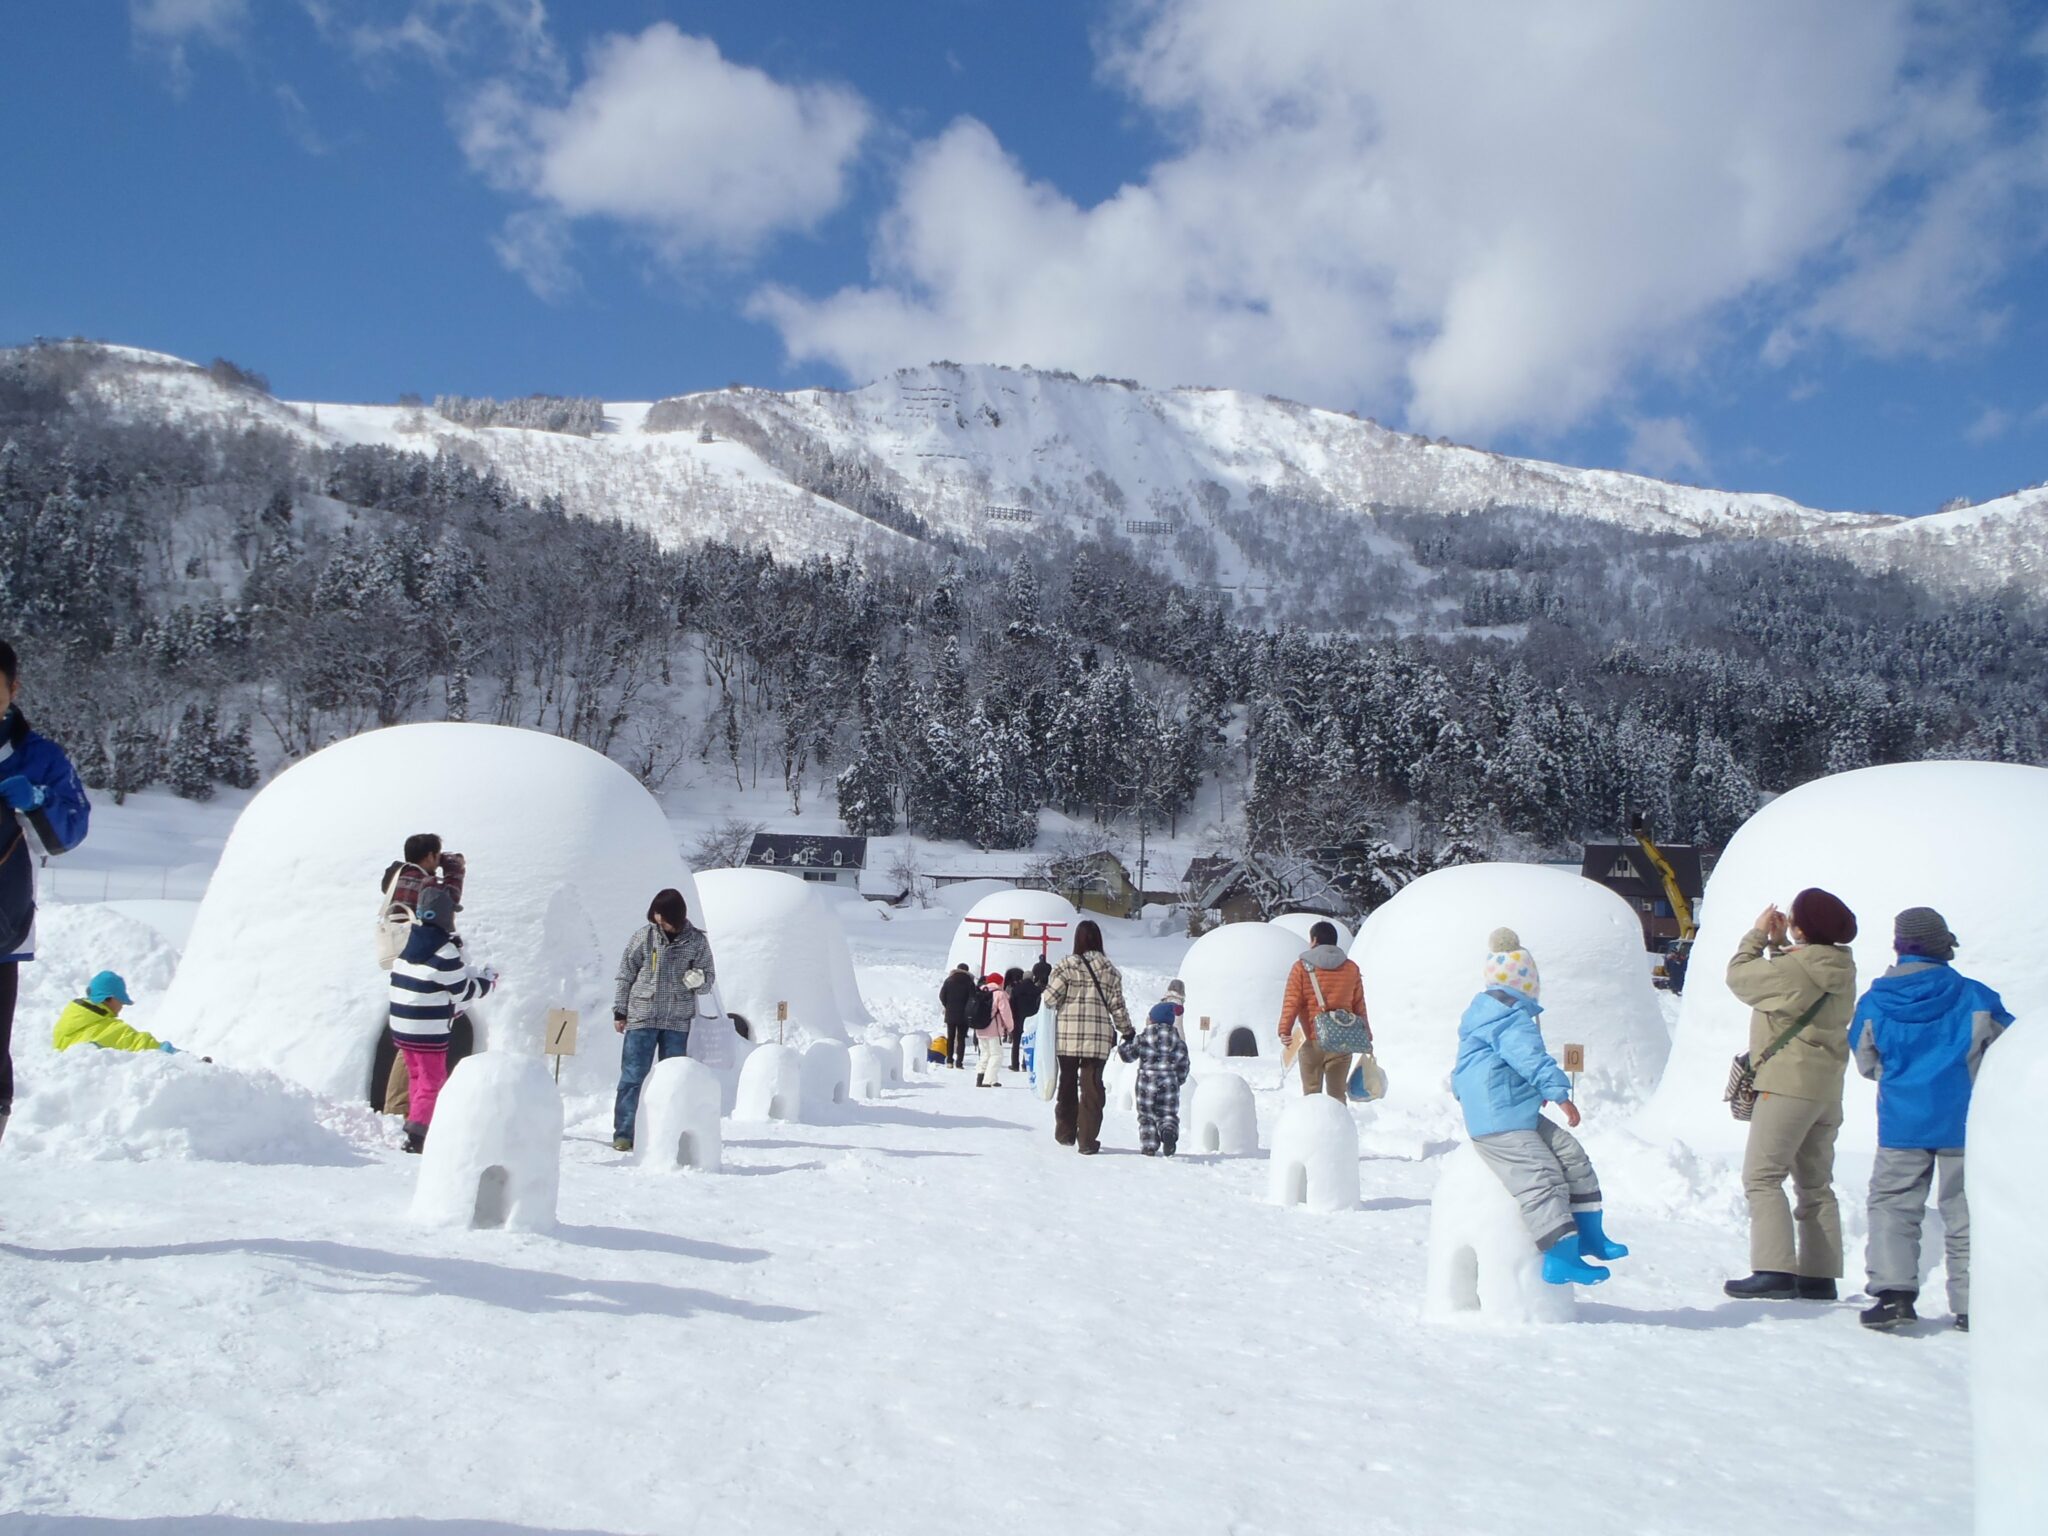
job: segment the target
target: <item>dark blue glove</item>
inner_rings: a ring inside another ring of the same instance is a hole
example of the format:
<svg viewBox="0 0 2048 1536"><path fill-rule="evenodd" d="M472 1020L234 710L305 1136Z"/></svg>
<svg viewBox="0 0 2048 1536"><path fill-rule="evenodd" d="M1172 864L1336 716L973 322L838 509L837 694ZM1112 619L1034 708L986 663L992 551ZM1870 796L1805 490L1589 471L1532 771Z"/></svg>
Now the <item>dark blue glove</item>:
<svg viewBox="0 0 2048 1536"><path fill-rule="evenodd" d="M23 776L17 775L0 782L0 797L15 811L28 812L41 805L46 797L43 788L32 783Z"/></svg>

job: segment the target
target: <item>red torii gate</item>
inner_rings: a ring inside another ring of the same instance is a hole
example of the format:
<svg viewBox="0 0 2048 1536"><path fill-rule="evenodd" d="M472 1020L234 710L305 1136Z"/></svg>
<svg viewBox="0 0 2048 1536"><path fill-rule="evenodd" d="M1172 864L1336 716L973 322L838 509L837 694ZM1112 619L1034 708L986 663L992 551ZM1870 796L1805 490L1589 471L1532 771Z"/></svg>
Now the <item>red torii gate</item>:
<svg viewBox="0 0 2048 1536"><path fill-rule="evenodd" d="M978 978L988 974L987 953L990 940L1037 942L1042 958L1046 958L1049 945L1062 936L1070 925L1064 921L1052 922L980 917L969 917L964 920L971 925L969 937L981 940L980 964L975 974Z"/></svg>

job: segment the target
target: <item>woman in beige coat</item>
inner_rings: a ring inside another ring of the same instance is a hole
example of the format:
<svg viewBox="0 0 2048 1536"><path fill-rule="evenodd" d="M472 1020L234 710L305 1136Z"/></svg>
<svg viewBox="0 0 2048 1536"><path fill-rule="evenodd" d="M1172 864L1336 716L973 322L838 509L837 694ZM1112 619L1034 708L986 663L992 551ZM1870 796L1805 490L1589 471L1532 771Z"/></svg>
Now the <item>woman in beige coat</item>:
<svg viewBox="0 0 2048 1536"><path fill-rule="evenodd" d="M1726 984L1753 1009L1748 1053L1755 1064L1757 1096L1742 1169L1750 1213L1752 1274L1724 1285L1725 1293L1736 1298L1834 1300L1843 1264L1838 1204L1832 1186L1835 1143L1842 1121L1843 1086L1849 1057L1847 1034L1857 995L1855 964L1847 946L1857 936L1856 918L1846 905L1825 890L1807 889L1794 900L1789 916L1774 906L1765 909L1729 964ZM1788 1175L1793 1182L1797 1205L1788 1205L1783 1187ZM1770 1048L1799 1026L1773 1054Z"/></svg>

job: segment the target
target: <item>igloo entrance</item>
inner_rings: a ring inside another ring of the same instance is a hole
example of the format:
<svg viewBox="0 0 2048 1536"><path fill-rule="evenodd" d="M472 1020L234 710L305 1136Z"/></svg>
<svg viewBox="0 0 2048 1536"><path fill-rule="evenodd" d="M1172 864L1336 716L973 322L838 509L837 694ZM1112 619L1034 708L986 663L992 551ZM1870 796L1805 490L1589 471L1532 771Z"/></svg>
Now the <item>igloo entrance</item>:
<svg viewBox="0 0 2048 1536"><path fill-rule="evenodd" d="M1239 1026L1230 1030L1226 1044L1226 1055L1232 1057L1257 1057L1259 1053L1255 1033L1250 1027Z"/></svg>

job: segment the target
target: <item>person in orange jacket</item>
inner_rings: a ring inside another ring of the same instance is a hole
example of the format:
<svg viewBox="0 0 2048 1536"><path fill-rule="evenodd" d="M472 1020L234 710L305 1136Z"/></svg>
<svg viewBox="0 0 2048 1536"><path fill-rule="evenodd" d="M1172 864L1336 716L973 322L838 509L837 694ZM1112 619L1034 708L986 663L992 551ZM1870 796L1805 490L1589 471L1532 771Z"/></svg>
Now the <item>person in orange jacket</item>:
<svg viewBox="0 0 2048 1536"><path fill-rule="evenodd" d="M1347 1082L1354 1062L1351 1053L1326 1053L1316 1041L1313 1021L1318 1014L1331 1009L1346 1009L1362 1020L1367 1017L1361 971L1339 946L1336 926L1326 921L1312 925L1309 945L1289 972L1278 1028L1283 1051L1298 1027L1302 1035L1297 1059L1304 1095L1312 1095L1320 1090L1341 1102L1347 1099Z"/></svg>

